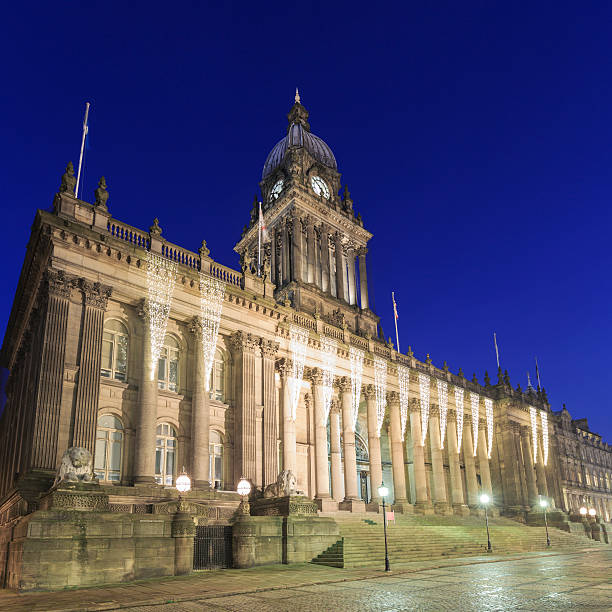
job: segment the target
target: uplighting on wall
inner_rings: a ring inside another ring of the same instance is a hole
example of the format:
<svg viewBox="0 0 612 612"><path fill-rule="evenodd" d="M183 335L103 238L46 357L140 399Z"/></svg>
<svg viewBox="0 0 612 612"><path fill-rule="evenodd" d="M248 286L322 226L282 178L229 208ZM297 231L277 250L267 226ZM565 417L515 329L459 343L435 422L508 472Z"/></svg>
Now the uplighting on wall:
<svg viewBox="0 0 612 612"><path fill-rule="evenodd" d="M402 365L398 365L398 376L400 405L400 410L401 440L404 441L405 437L405 432L408 419L409 407L409 383L410 371L408 367Z"/></svg>
<svg viewBox="0 0 612 612"><path fill-rule="evenodd" d="M454 388L456 411L457 435L457 445L458 453L460 453L461 449L463 429L464 417L464 389L456 386Z"/></svg>
<svg viewBox="0 0 612 612"><path fill-rule="evenodd" d="M376 407L377 415L377 434L380 438L380 435L384 419L386 406L386 392L387 370L387 362L383 359L376 356L374 360L375 388Z"/></svg>
<svg viewBox="0 0 612 612"><path fill-rule="evenodd" d="M480 399L478 394L472 392L470 393L471 411L472 421L473 443L473 455L476 456L477 454L478 438L479 416L479 403Z"/></svg>
<svg viewBox="0 0 612 612"><path fill-rule="evenodd" d="M354 432L357 422L361 392L364 352L361 350L351 346L349 350L349 354L351 375L352 403L352 427Z"/></svg>
<svg viewBox="0 0 612 612"><path fill-rule="evenodd" d="M337 340L322 335L321 340L321 348L323 360L322 372L323 376L324 425L327 425L332 402L334 377L337 358Z"/></svg>
<svg viewBox="0 0 612 612"><path fill-rule="evenodd" d="M292 357L291 401L291 418L295 422L297 414L297 409L303 377L306 354L309 336L309 331L297 325L291 324L289 332L290 338L290 349Z"/></svg>
<svg viewBox="0 0 612 612"><path fill-rule="evenodd" d="M438 399L440 415L440 435L441 447L443 450L447 423L448 395L448 386L446 381L442 381L438 379L436 382L437 386Z"/></svg>
<svg viewBox="0 0 612 612"><path fill-rule="evenodd" d="M420 398L421 420L421 432L422 444L424 444L426 438L429 415L430 393L430 377L419 372L419 386Z"/></svg>

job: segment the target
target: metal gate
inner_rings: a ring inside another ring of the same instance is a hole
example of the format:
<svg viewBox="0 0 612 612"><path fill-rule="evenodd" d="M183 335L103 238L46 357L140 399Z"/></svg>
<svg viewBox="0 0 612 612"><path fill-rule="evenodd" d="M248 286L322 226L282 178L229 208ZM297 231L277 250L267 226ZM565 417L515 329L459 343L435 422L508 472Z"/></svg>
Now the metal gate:
<svg viewBox="0 0 612 612"><path fill-rule="evenodd" d="M194 542L194 558L193 567L195 570L206 569L227 568L232 566L232 530L231 526L196 526L196 534Z"/></svg>

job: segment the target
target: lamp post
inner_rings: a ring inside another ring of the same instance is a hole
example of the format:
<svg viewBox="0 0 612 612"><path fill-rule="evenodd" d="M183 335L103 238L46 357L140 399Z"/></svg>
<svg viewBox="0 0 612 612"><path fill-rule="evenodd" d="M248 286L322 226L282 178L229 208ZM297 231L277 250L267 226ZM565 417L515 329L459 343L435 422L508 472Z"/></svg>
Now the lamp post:
<svg viewBox="0 0 612 612"><path fill-rule="evenodd" d="M247 479L243 477L240 480L237 486L237 492L242 498L239 509L239 514L246 515L250 515L250 506L248 501L248 497L251 491L251 484Z"/></svg>
<svg viewBox="0 0 612 612"><path fill-rule="evenodd" d="M389 492L388 488L384 485L383 481L378 489L378 495L382 498L383 514L384 539L385 543L385 571L388 572L390 571L390 566L388 554L387 533L386 516L386 512L385 499Z"/></svg>
<svg viewBox="0 0 612 612"><path fill-rule="evenodd" d="M488 513L488 505L490 501L490 497L486 493L480 495L480 501L483 506L485 510L485 519L487 535L487 552L490 553L492 552L492 548L491 543L489 530Z"/></svg>
<svg viewBox="0 0 612 612"><path fill-rule="evenodd" d="M182 513L183 509L183 505L182 494L190 491L191 487L191 481L189 477L185 472L183 467L183 472L177 477L176 481L175 486L179 493L178 502L178 506L177 511Z"/></svg>
<svg viewBox="0 0 612 612"><path fill-rule="evenodd" d="M539 503L542 508L543 508L546 533L546 539L547 547L551 546L548 529L547 520L547 510L548 502L545 498L541 498Z"/></svg>

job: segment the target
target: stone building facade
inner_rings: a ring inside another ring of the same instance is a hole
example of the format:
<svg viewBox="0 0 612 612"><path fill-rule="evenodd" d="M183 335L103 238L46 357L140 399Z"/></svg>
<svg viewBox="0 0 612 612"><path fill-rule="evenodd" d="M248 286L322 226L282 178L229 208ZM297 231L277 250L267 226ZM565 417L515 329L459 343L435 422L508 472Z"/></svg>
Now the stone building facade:
<svg viewBox="0 0 612 612"><path fill-rule="evenodd" d="M298 488L324 511L378 511L378 486L384 480L397 511L467 514L478 506L478 493L487 491L501 513L520 516L529 513L542 495L568 511L571 505L559 472L560 438L544 391L512 389L508 374L499 370L495 383L486 375L482 384L411 354L402 354L378 335L378 320L368 296L367 247L371 234L365 228L346 186L343 191L335 157L327 145L310 131L307 111L297 98L290 112L287 133L267 157L260 185L265 226L263 249L258 253L260 227L257 201L235 249L240 255L240 271L214 261L204 241L197 253L167 241L156 218L148 232L125 224L110 214L105 180L100 181L93 204L75 198L73 167L67 167L51 211L37 211L1 354L2 365L10 370L6 407L0 422L0 525L10 526L39 509L42 494L49 489L64 451L71 446L85 447L94 455L97 478L113 504L127 512L171 497L175 480L184 467L194 482L192 498L220 508L215 517L229 521L229 493L244 476L260 491L275 481L283 468L295 472ZM205 358L202 310L203 289L213 285L223 293L214 352ZM162 291L154 275L162 269L172 277L167 312L151 299L152 287ZM165 336L154 339L162 320ZM295 349L300 337L303 354Z"/></svg>

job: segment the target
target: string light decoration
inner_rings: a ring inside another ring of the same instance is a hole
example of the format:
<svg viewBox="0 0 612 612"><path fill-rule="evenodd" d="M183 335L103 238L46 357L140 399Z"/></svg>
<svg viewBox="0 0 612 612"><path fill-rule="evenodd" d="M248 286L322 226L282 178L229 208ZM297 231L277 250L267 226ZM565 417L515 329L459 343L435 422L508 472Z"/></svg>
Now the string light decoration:
<svg viewBox="0 0 612 612"><path fill-rule="evenodd" d="M398 364L397 368L398 372L399 395L400 399L400 417L401 437L402 443L405 438L405 432L408 419L409 409L409 383L410 371L408 367Z"/></svg>
<svg viewBox="0 0 612 612"><path fill-rule="evenodd" d="M159 359L165 338L168 319L170 311L178 264L149 251L147 257L147 292L146 313L150 336L151 348L151 380L155 379Z"/></svg>
<svg viewBox="0 0 612 612"><path fill-rule="evenodd" d="M200 292L201 319L202 329L202 344L204 361L205 377L205 388L206 392L210 392L210 377L213 364L217 341L223 303L226 285L222 281L200 273L200 282L199 286Z"/></svg>
<svg viewBox="0 0 612 612"><path fill-rule="evenodd" d="M291 324L289 329L290 341L290 349L292 356L291 400L291 418L295 422L297 414L297 409L303 377L306 354L309 336L309 331L297 325Z"/></svg>
<svg viewBox="0 0 612 612"><path fill-rule="evenodd" d="M323 425L327 425L332 402L333 390L333 383L337 358L337 340L322 335L320 343L323 359L322 375L323 373L323 389L324 411L324 420Z"/></svg>
<svg viewBox="0 0 612 612"><path fill-rule="evenodd" d="M491 457L492 446L493 436L493 401L489 398L485 398L484 402L485 404L485 408L487 427L487 453L489 460Z"/></svg>
<svg viewBox="0 0 612 612"><path fill-rule="evenodd" d="M537 464L538 437L537 430L537 412L535 407L529 406L531 425L532 434L533 456L533 460L534 464Z"/></svg>
<svg viewBox="0 0 612 612"><path fill-rule="evenodd" d="M349 350L349 354L351 375L352 399L352 427L354 432L357 423L360 399L363 368L364 351L351 346Z"/></svg>
<svg viewBox="0 0 612 612"><path fill-rule="evenodd" d="M379 357L374 357L375 393L377 417L377 434L379 438L384 420L386 405L386 393L387 371L387 362L383 359Z"/></svg>
<svg viewBox="0 0 612 612"><path fill-rule="evenodd" d="M419 387L420 397L421 419L421 432L422 444L424 444L426 439L429 414L430 392L430 380L428 376L419 372Z"/></svg>
<svg viewBox="0 0 612 612"><path fill-rule="evenodd" d="M457 435L457 452L460 453L461 449L462 437L463 433L464 413L464 389L459 387L454 387L456 411Z"/></svg>
<svg viewBox="0 0 612 612"><path fill-rule="evenodd" d="M540 412L542 431L543 449L543 462L545 466L547 466L548 458L548 422L548 416L546 410L541 410Z"/></svg>
<svg viewBox="0 0 612 612"><path fill-rule="evenodd" d="M438 399L440 415L440 434L441 448L443 450L447 424L448 394L448 386L446 381L442 381L438 379L436 382L437 386Z"/></svg>
<svg viewBox="0 0 612 612"><path fill-rule="evenodd" d="M472 422L473 442L473 456L477 456L478 437L479 415L479 404L480 398L478 394L474 393L470 393L471 409Z"/></svg>

